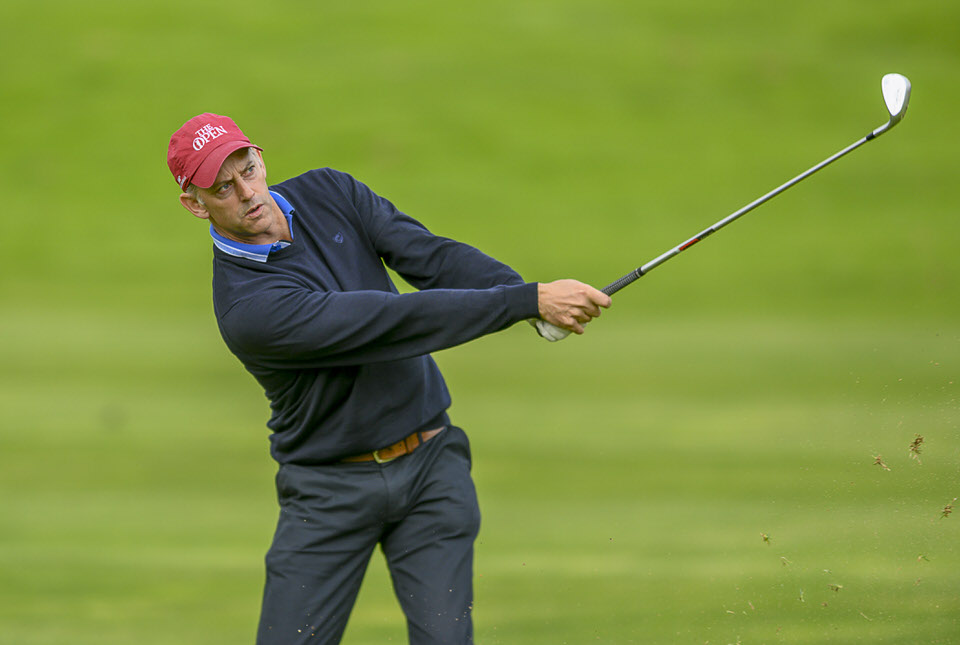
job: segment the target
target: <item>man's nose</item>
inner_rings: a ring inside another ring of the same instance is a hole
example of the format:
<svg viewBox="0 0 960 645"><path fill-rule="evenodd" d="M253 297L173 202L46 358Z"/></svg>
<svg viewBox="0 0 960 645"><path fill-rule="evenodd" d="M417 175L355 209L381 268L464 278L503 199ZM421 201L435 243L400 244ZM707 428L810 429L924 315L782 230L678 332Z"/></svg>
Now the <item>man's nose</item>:
<svg viewBox="0 0 960 645"><path fill-rule="evenodd" d="M255 192L250 184L239 178L236 183L237 193L242 200L247 201L253 198L255 194Z"/></svg>

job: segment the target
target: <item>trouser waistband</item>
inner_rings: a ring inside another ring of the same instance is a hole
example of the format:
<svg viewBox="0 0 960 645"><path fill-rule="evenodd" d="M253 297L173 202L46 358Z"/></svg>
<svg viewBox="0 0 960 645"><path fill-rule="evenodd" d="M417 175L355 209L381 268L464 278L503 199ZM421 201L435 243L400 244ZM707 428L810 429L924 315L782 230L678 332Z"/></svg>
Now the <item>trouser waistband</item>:
<svg viewBox="0 0 960 645"><path fill-rule="evenodd" d="M401 440L387 447L370 452L344 458L340 461L349 463L374 461L378 463L385 463L397 458L411 453L418 447L444 430L446 425L435 429L415 432Z"/></svg>

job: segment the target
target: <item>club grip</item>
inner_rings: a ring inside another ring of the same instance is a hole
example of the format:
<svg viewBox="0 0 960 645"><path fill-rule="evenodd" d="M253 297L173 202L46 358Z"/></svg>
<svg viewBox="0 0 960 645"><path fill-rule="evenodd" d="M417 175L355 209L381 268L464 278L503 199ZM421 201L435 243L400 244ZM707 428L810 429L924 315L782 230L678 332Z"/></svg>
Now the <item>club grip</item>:
<svg viewBox="0 0 960 645"><path fill-rule="evenodd" d="M615 281L602 288L601 291L610 296L633 282L644 275L639 269L638 269L627 274Z"/></svg>

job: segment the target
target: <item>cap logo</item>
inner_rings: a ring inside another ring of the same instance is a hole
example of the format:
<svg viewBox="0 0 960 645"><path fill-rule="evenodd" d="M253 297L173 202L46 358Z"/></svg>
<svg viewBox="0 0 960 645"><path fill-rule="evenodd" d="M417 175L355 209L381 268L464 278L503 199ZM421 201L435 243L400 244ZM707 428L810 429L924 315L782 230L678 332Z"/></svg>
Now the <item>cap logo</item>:
<svg viewBox="0 0 960 645"><path fill-rule="evenodd" d="M206 143L223 135L227 134L227 130L221 126L214 126L210 124L206 124L198 130L196 132L197 137L193 140L193 146L194 150L199 151L203 148Z"/></svg>

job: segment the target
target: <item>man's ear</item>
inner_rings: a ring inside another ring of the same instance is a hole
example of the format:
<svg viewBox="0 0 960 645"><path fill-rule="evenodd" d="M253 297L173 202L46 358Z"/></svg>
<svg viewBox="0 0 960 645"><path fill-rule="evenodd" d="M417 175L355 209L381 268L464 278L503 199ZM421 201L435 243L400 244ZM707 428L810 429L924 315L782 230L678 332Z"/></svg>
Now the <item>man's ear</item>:
<svg viewBox="0 0 960 645"><path fill-rule="evenodd" d="M203 219L209 219L209 214L206 208L194 194L187 192L183 192L179 197L181 204L196 217Z"/></svg>

